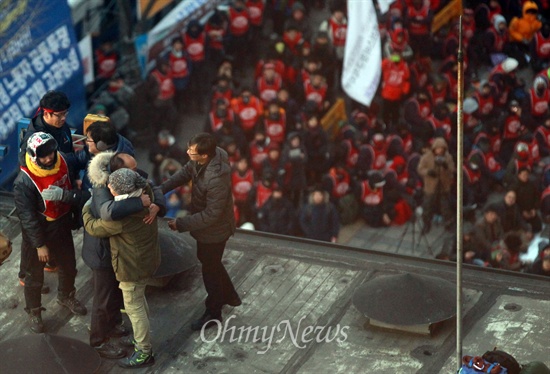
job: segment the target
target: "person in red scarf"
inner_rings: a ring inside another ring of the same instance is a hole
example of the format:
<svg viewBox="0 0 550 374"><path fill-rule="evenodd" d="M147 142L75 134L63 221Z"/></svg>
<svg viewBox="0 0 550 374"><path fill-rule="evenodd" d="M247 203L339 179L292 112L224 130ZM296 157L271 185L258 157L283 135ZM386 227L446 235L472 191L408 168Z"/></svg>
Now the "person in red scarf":
<svg viewBox="0 0 550 374"><path fill-rule="evenodd" d="M76 258L74 244L71 231L72 223L71 205L78 205L89 195L83 194L81 190L73 189L73 182L70 177L67 162L57 150L59 146L52 136L43 132L37 132L31 136L27 142L25 158L26 163L20 167L20 172L13 184L16 211L21 224L22 238L21 251L25 275L25 310L29 315L29 328L36 333L43 333L44 329L41 313L44 309L41 303L41 291L44 281L44 266L54 255L59 266L58 277L58 291L57 302L71 310L72 314L85 315L88 311L75 297Z"/></svg>

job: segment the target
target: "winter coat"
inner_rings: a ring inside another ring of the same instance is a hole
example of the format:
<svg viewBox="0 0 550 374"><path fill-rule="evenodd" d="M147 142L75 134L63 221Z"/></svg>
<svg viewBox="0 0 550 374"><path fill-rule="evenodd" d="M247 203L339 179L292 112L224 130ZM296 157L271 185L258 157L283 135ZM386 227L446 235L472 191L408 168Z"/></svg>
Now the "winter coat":
<svg viewBox="0 0 550 374"><path fill-rule="evenodd" d="M528 1L524 3L522 11L522 18L515 17L510 21L509 28L510 41L516 42L531 41L534 35L542 26L541 21L537 19L537 14L531 14L527 13L528 10L533 9L538 11L538 7L535 2Z"/></svg>
<svg viewBox="0 0 550 374"><path fill-rule="evenodd" d="M306 172L306 166L308 162L306 148L302 145L293 149L287 142L283 148L281 155L281 162L285 170L285 174L283 177L283 188L290 190L302 190L307 187Z"/></svg>
<svg viewBox="0 0 550 374"><path fill-rule="evenodd" d="M525 211L533 209L538 209L540 206L540 193L535 185L532 181L522 182L516 179L515 183L512 184L509 189L516 191L516 203L521 211Z"/></svg>
<svg viewBox="0 0 550 374"><path fill-rule="evenodd" d="M486 261L490 259L491 251L496 243L502 239L504 234L501 223L498 217L494 224L489 224L482 216L475 225L473 233L474 241L477 245L478 248L476 252L480 254L480 258Z"/></svg>
<svg viewBox="0 0 550 374"><path fill-rule="evenodd" d="M143 220L148 213L148 209L144 208L138 213L130 215L118 221L107 221L93 217L90 212L90 206L86 205L83 209L84 226L87 232L94 236L105 238L109 238L111 249L111 257L113 269L119 282L134 282L150 278L154 274L160 263L160 249L158 239L158 226L156 222L147 225Z"/></svg>
<svg viewBox="0 0 550 374"><path fill-rule="evenodd" d="M309 203L302 208L299 218L300 225L306 238L330 242L333 237L337 237L339 232L339 216L336 207L330 202L328 193L325 193L325 199L323 203L318 205L313 204L311 197Z"/></svg>
<svg viewBox="0 0 550 374"><path fill-rule="evenodd" d="M231 169L226 151L218 147L215 156L205 165L201 165L194 161L189 161L181 170L177 172L160 186L164 194L192 180L192 196L189 210L191 214L176 219L176 225L179 232L190 231L190 233L197 241L205 243L217 243L225 241L234 234L236 225L233 210L233 203L231 183Z"/></svg>
<svg viewBox="0 0 550 374"><path fill-rule="evenodd" d="M258 230L272 233L286 235L294 235L295 216L292 203L287 199L283 197L279 199L276 199L271 196L258 212Z"/></svg>
<svg viewBox="0 0 550 374"><path fill-rule="evenodd" d="M13 184L14 201L17 215L20 221L24 240L28 241L32 247L38 248L62 233L67 232L61 226L68 225L72 226L72 211L70 211L63 216L53 221L47 220L45 216L41 214L45 209L44 201L39 191L34 183L28 175L24 172L20 171ZM64 195L62 202L73 206L77 206L82 203L89 195L83 194L81 190L73 189L71 194Z"/></svg>
<svg viewBox="0 0 550 374"><path fill-rule="evenodd" d="M424 191L425 194L435 194L439 185L441 189L440 193L449 193L453 184L454 174L456 170L452 156L447 151L447 144L443 138L436 138L432 144L431 151L424 153L420 159L417 169L418 173L423 179ZM444 164L440 165L436 164L436 158L433 151L439 147L445 147L444 160ZM435 171L436 176L431 176L431 171Z"/></svg>

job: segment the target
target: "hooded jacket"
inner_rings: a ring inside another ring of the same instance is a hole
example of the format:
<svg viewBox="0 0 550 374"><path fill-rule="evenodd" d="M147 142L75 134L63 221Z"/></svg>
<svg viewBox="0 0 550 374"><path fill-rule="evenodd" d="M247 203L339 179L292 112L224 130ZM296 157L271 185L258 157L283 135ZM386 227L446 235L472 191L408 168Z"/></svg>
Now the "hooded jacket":
<svg viewBox="0 0 550 374"><path fill-rule="evenodd" d="M431 150L422 155L417 168L418 174L422 177L424 186L424 193L429 194L433 194L437 192L438 185L442 186L440 192L445 193L450 192L456 170L452 156L448 153L448 147L446 141L442 138L435 138L431 146ZM436 158L434 151L437 147L442 147L446 150L443 155L444 160L443 164L436 163ZM435 171L436 176L431 176L431 170Z"/></svg>
<svg viewBox="0 0 550 374"><path fill-rule="evenodd" d="M219 243L224 241L234 234L236 225L233 209L233 203L231 183L231 169L226 151L218 147L215 156L205 165L201 165L194 161L190 161L160 186L163 194L192 181L192 197L189 210L191 214L184 217L180 217L175 220L178 232L188 231L197 241L205 243Z"/></svg>
<svg viewBox="0 0 550 374"><path fill-rule="evenodd" d="M330 242L333 237L337 237L339 232L340 226L339 215L335 206L330 202L328 192L324 192L324 201L318 205L313 203L312 194L309 198L309 203L302 208L299 215L299 222L306 238L311 239Z"/></svg>
<svg viewBox="0 0 550 374"><path fill-rule="evenodd" d="M522 11L522 18L515 17L510 21L509 28L510 41L516 42L531 41L534 35L542 26L541 21L537 18L537 14L532 14L528 13L528 10L536 10L538 13L538 8L537 4L533 1L528 1L524 3Z"/></svg>

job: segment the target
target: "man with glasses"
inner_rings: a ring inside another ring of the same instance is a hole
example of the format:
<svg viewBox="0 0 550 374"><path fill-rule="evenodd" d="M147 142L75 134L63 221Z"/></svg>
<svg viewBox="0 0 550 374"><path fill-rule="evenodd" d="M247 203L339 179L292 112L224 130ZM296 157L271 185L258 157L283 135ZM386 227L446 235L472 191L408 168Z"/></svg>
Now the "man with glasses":
<svg viewBox="0 0 550 374"><path fill-rule="evenodd" d="M49 91L40 99L39 107L36 114L29 125L24 138L21 142L19 157L20 165L25 165L25 154L27 141L31 135L37 132L44 132L51 135L56 141L58 145L58 150L64 153L73 153L74 151L70 129L66 121L71 103L65 93L58 91Z"/></svg>

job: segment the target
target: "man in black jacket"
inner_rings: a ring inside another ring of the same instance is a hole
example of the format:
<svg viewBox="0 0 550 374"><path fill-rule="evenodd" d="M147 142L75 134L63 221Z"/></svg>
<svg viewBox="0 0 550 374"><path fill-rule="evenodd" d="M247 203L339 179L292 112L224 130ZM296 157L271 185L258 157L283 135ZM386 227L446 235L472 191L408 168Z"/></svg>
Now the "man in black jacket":
<svg viewBox="0 0 550 374"><path fill-rule="evenodd" d="M70 309L73 314L85 315L88 310L74 297L75 291L74 282L77 271L74 245L71 230L71 205L81 204L82 193L79 189L73 189L66 162L58 151L58 144L52 136L43 132L37 132L30 137L27 143L25 165L21 165L21 170L14 183L14 195L16 210L20 221L23 238L21 248L22 262L25 274L25 309L30 317L30 329L36 333L43 333L44 327L41 316L41 290L44 279L44 266L54 254L59 265L58 282L58 303Z"/></svg>
<svg viewBox="0 0 550 374"><path fill-rule="evenodd" d="M240 305L241 301L224 266L221 262L227 240L234 234L236 225L233 210L233 200L231 192L231 170L228 160L228 154L222 149L217 147L215 139L211 134L201 133L194 136L188 143L188 153L190 160L184 167L161 185L163 194L192 181L192 198L190 206L190 214L169 222L170 229L180 232L190 231L191 235L197 240L197 256L202 265L202 271L203 279L208 296L205 301L206 310L200 319L192 323L191 328L196 331L215 326L217 321L222 322L221 310L224 305L236 306Z"/></svg>

